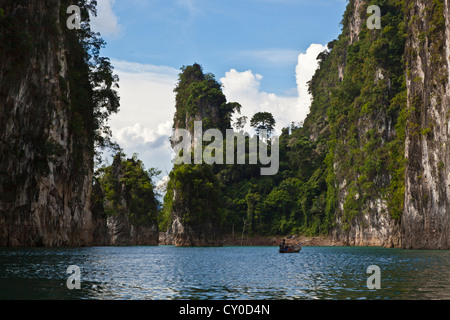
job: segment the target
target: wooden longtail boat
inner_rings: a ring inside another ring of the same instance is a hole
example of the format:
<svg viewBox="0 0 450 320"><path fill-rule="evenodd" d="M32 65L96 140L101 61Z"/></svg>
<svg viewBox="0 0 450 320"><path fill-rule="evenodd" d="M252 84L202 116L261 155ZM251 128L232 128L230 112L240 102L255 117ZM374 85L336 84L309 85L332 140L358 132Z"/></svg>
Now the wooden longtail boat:
<svg viewBox="0 0 450 320"><path fill-rule="evenodd" d="M279 252L282 253L296 253L300 252L301 248L301 243L298 244L293 246L288 246L284 247L281 245L280 244Z"/></svg>

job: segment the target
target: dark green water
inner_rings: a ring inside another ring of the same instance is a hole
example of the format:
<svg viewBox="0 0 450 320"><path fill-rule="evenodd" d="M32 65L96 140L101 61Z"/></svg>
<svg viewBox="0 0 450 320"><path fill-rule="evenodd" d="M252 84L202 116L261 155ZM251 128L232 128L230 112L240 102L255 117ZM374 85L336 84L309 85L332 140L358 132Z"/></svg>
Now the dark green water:
<svg viewBox="0 0 450 320"><path fill-rule="evenodd" d="M276 247L180 248L170 246L148 247L130 247L54 248L30 248L25 249L9 248L0 248L0 299L153 299L157 300L176 299L270 299L450 299L450 251L407 250L366 247L304 247L299 254L279 254ZM367 287L367 268L371 265L376 265L380 268L381 289L371 291ZM68 290L66 283L69 276L66 272L69 265L77 265L80 269L80 289Z"/></svg>

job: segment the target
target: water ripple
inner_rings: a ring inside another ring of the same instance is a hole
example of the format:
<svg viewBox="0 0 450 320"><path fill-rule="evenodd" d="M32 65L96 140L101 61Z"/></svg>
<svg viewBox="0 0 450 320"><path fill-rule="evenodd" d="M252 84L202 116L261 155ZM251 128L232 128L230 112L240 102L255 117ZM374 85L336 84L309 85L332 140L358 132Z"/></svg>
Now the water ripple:
<svg viewBox="0 0 450 320"><path fill-rule="evenodd" d="M448 251L405 250L377 248L337 247L304 247L300 254L279 254L276 247L179 248L170 246L143 247L107 247L54 249L36 248L22 249L0 248L0 299L153 299L157 300L176 299L289 299L450 299L450 255ZM69 276L66 272L68 265L79 265L81 273L81 290L69 290L65 284ZM369 290L366 285L368 275L366 271L369 265L378 265L381 270L381 290Z"/></svg>

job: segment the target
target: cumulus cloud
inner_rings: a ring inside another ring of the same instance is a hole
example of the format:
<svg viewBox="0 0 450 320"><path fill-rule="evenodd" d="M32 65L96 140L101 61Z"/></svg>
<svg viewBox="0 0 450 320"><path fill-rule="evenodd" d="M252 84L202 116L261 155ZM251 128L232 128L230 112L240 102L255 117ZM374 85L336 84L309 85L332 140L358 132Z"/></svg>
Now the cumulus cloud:
<svg viewBox="0 0 450 320"><path fill-rule="evenodd" d="M242 105L241 115L247 116L248 120L256 113L266 111L272 113L277 123L276 130L278 132L283 124L290 123L290 118L295 119L294 114L296 110L297 97L286 97L278 96L272 93L268 93L260 90L260 84L263 77L259 74L254 74L250 71L239 72L234 69L229 70L224 77L220 79L223 85L223 89L228 101L238 102ZM249 120L244 130L250 131Z"/></svg>
<svg viewBox="0 0 450 320"><path fill-rule="evenodd" d="M119 114L113 116L113 123L118 126L133 126L137 123L141 124L145 127L156 128L160 123L164 123L172 119L175 109L175 94L173 91L177 83L177 78L179 70L169 67L135 63L113 59L111 62L114 67L114 71L119 77L119 92L121 100L121 105Z"/></svg>
<svg viewBox="0 0 450 320"><path fill-rule="evenodd" d="M241 115L245 115L250 119L257 112L271 112L276 120L276 133L279 134L282 128L288 126L293 122L297 123L303 120L308 113L311 100L308 90L307 82L311 79L318 66L316 59L319 53L325 50L325 46L318 44L311 44L306 52L298 55L296 69L297 91L298 95L293 97L289 96L282 96L261 91L260 86L263 76L259 74L255 74L249 70L241 72L233 69L225 73L225 77L220 79L224 87L223 89L228 101L232 101L239 102L242 106ZM245 128L249 132L249 123Z"/></svg>
<svg viewBox="0 0 450 320"><path fill-rule="evenodd" d="M120 85L119 94L121 98L121 105L119 113L112 116L109 122L113 133L113 139L118 142L128 156L136 151L147 167L157 167L165 173L171 171L173 152L169 142L175 107L175 94L173 90L177 84L179 70L171 67L149 65L117 60L111 60L120 79ZM229 70L221 80L224 92L229 102L239 102L242 106L241 113L250 119L256 112L266 111L272 113L277 123L276 134L280 134L282 128L288 126L293 122L297 123L303 120L309 111L310 99L307 89L307 83L311 78L317 67L317 55L324 50L325 46L313 44L303 53L298 55L296 71L297 87L297 95L291 96L278 95L261 90L262 75L253 72L249 70L240 72L235 69ZM245 131L251 132L248 120Z"/></svg>
<svg viewBox="0 0 450 320"><path fill-rule="evenodd" d="M119 128L115 130L114 135L117 141L121 146L128 147L143 145L150 146L148 147L158 148L162 146L167 138L171 135L171 130L172 126L170 121L166 121L168 122L158 124L156 129L148 127L144 127L141 123L137 122L134 126L130 126Z"/></svg>
<svg viewBox="0 0 450 320"><path fill-rule="evenodd" d="M113 11L115 0L97 0L97 16L90 17L91 22L90 23L91 29L96 32L100 32L104 36L117 36L120 34L121 28L117 17Z"/></svg>
<svg viewBox="0 0 450 320"><path fill-rule="evenodd" d="M298 56L298 60L296 68L296 78L298 94L298 102L299 108L308 112L310 104L311 97L308 91L308 87L307 82L310 81L316 70L318 66L317 57L320 53L327 49L327 47L323 45L319 44L311 44L304 54L303 53Z"/></svg>
<svg viewBox="0 0 450 320"><path fill-rule="evenodd" d="M169 67L149 65L117 60L112 60L112 64L115 68L114 72L119 76L120 111L111 117L109 123L113 134L113 138L124 150L128 156L136 152L147 167L156 167L164 171L170 171L171 167L172 150L169 141L171 133L172 121L175 110L175 94L173 90L177 82L178 70Z"/></svg>

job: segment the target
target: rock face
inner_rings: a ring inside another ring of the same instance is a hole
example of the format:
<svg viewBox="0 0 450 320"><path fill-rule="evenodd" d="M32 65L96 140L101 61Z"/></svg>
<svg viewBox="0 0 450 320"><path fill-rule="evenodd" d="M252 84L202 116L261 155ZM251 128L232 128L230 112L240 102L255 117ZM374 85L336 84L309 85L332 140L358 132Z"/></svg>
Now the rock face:
<svg viewBox="0 0 450 320"><path fill-rule="evenodd" d="M314 100L311 107L311 113L305 121L305 126L313 140L326 139L331 147L326 159L328 168L328 186L327 197L334 221L332 235L334 240L350 245L380 245L390 247L438 249L450 249L450 140L450 12L448 1L416 0L404 2L392 0L381 6L382 30L369 30L365 23L370 14L366 13L367 6L372 3L362 0L351 0L348 5L343 22L343 31L339 39L333 42L331 53L322 55L324 62L313 79ZM389 30L399 30L389 34Z"/></svg>
<svg viewBox="0 0 450 320"><path fill-rule="evenodd" d="M208 222L201 224L195 224L195 225L183 223L179 215L175 215L173 220L172 227L172 239L171 243L176 246L183 247L214 247L223 245L223 240L217 227L217 225L212 222Z"/></svg>
<svg viewBox="0 0 450 320"><path fill-rule="evenodd" d="M159 233L159 237L158 239L159 245L173 245L173 238L171 234L171 232L167 231L163 232L161 232Z"/></svg>
<svg viewBox="0 0 450 320"><path fill-rule="evenodd" d="M108 217L105 212L104 203L104 194L100 184L98 180L94 180L91 197L91 209L90 207L94 227L93 232L93 236L92 245L99 246L109 246L111 243L111 237L107 222Z"/></svg>
<svg viewBox="0 0 450 320"><path fill-rule="evenodd" d="M322 70L318 70L314 86L319 89L314 97L318 102L312 104L311 117L304 122L313 140L327 139L331 147L327 156L329 176L327 197L334 206L330 211L333 215L334 225L331 232L334 241L351 245L372 245L392 247L399 247L401 242L399 220L394 219L389 196L393 183L392 147L400 137L396 131L397 113L393 112L392 100L402 89L395 81L405 73L401 66L401 55L393 50L398 41L401 49L402 43L394 38L389 39L378 30L369 30L366 25L368 0L350 0L344 15L342 35L337 40L329 44L330 54L323 56ZM394 16L402 16L397 8L392 7L390 13ZM398 21L394 20L388 22L395 31ZM392 58L386 59L382 55L391 55L398 61L392 64ZM379 45L384 46L385 52L376 53ZM313 124L309 123L310 118Z"/></svg>
<svg viewBox="0 0 450 320"><path fill-rule="evenodd" d="M221 211L219 205L218 190L219 186L216 178L212 175L211 170L207 165L192 165L186 164L179 167L175 167L171 174L171 180L169 183L174 187L167 193L171 198L170 204L171 216L171 223L167 235L173 245L186 247L191 246L221 246L222 242L220 230Z"/></svg>
<svg viewBox="0 0 450 320"><path fill-rule="evenodd" d="M401 245L400 227L392 221L385 212L375 210L371 213L366 213L363 217L359 217L355 219L349 231L345 232L341 229L338 228L333 231L333 241L342 243L346 245L359 246L369 246L398 247ZM337 223L339 224L339 219Z"/></svg>
<svg viewBox="0 0 450 320"><path fill-rule="evenodd" d="M82 153L76 151L76 143L90 143L77 138L70 129L71 116L67 103L70 98L70 91L64 89L69 81L68 76L68 64L74 64L74 57L69 55L64 42L64 35L59 17L61 3L57 0L38 0L34 1L0 1L3 15L0 19L0 36L2 44L0 48L0 228L0 246L83 246L92 244L93 225L90 209L90 198L92 185L93 145ZM80 124L89 119L80 118ZM92 110L85 110L88 117Z"/></svg>
<svg viewBox="0 0 450 320"><path fill-rule="evenodd" d="M107 218L107 233L106 237L100 239L99 246L104 241L105 245L116 246L145 245L152 245L150 246L158 245L158 238L159 234L156 225L152 226L136 226L132 224L126 216L122 215L112 216Z"/></svg>
<svg viewBox="0 0 450 320"><path fill-rule="evenodd" d="M93 184L94 143L99 111L94 112L97 102L90 76L92 74L87 61L86 49L77 30L68 30L65 19L66 8L72 3L62 0L6 1L1 0L0 6L0 246L80 246L103 245L157 245L157 224L147 224L145 219L137 223L127 216L109 216L105 214L101 199L103 195L99 185ZM149 210L157 210L153 202Z"/></svg>
<svg viewBox="0 0 450 320"><path fill-rule="evenodd" d="M364 20L365 14L364 9L367 8L363 5L367 2L363 0L349 0L348 12L350 13L350 17L348 21L349 44L354 44L359 38L359 34L361 30Z"/></svg>
<svg viewBox="0 0 450 320"><path fill-rule="evenodd" d="M407 19L415 21L409 25L406 54L409 70L406 80L408 91L407 107L410 112L410 122L407 128L406 142L405 209L402 219L402 247L407 248L417 248L450 249L450 64L450 12L448 1L415 0L414 5L408 6Z"/></svg>

